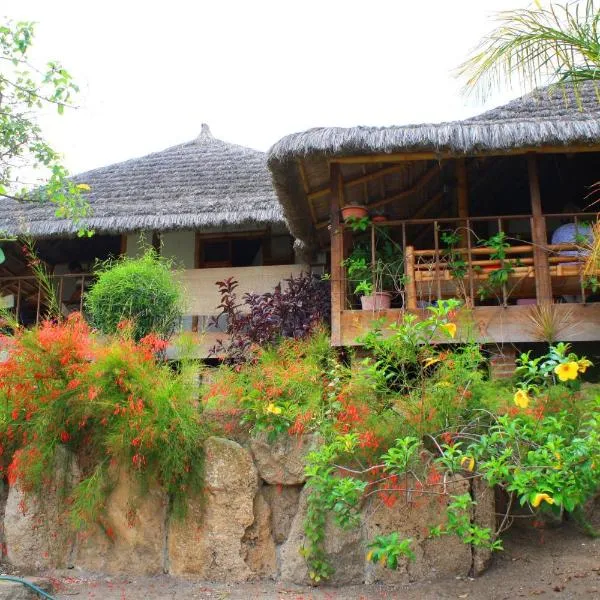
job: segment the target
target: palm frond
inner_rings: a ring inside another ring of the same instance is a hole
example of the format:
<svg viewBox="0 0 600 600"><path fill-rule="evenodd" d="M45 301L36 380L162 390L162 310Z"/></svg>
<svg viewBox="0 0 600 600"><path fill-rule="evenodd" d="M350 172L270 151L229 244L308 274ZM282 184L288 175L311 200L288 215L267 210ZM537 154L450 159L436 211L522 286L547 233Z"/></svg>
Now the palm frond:
<svg viewBox="0 0 600 600"><path fill-rule="evenodd" d="M515 86L525 93L532 88L553 83L560 84L568 81L576 85L584 81L600 79L600 42L599 38L600 0L576 0L562 5L556 5L551 2L544 6L539 1L531 8L500 12L495 16L500 25L485 37L472 54L457 70L457 77L465 79L464 91L468 94L475 92L483 101L494 91L507 86Z"/></svg>

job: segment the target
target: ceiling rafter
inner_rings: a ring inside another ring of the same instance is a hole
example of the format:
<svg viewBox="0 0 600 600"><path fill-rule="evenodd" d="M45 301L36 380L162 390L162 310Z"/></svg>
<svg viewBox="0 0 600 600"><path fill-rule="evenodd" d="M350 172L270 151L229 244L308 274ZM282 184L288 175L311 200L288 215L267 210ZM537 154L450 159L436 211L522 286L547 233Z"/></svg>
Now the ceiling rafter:
<svg viewBox="0 0 600 600"><path fill-rule="evenodd" d="M437 175L441 173L441 163L432 167L423 174L415 183L411 188L402 191L391 195L374 202L367 205L369 209L381 207L395 201L401 200L409 197L417 193L429 184L430 181ZM315 224L316 229L320 229L328 225L328 220Z"/></svg>
<svg viewBox="0 0 600 600"><path fill-rule="evenodd" d="M390 174L401 172L406 168L406 164L397 164L367 173L355 178L347 180L343 182L343 187L351 187L372 181ZM307 198L312 201L327 195L331 193L331 186L317 190L307 192Z"/></svg>

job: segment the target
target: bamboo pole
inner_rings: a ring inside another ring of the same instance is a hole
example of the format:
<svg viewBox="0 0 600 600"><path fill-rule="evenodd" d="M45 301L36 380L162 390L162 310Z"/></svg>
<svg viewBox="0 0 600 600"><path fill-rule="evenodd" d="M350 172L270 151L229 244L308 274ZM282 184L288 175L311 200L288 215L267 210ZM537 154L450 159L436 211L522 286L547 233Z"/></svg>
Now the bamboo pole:
<svg viewBox="0 0 600 600"><path fill-rule="evenodd" d="M406 246L405 257L405 269L407 278L406 289L406 293L407 309L417 309L417 294L415 274L414 246Z"/></svg>

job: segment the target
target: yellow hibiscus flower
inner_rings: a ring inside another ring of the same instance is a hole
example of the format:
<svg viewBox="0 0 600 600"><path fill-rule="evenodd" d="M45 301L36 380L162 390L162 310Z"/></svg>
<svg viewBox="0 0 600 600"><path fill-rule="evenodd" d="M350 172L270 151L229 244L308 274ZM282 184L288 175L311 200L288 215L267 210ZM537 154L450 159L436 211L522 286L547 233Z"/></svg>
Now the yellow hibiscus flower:
<svg viewBox="0 0 600 600"><path fill-rule="evenodd" d="M423 366L426 368L440 361L440 358L438 357L429 357L424 361Z"/></svg>
<svg viewBox="0 0 600 600"><path fill-rule="evenodd" d="M460 462L461 467L462 467L466 470L471 472L474 470L475 462L474 458L470 456L463 456Z"/></svg>
<svg viewBox="0 0 600 600"><path fill-rule="evenodd" d="M594 365L593 364L593 363L587 359L583 358L578 361L578 372L581 373L585 373L587 369L588 368Z"/></svg>
<svg viewBox="0 0 600 600"><path fill-rule="evenodd" d="M564 382L570 380L576 380L579 370L579 362L570 361L572 362L563 363L556 366L554 370L560 381Z"/></svg>
<svg viewBox="0 0 600 600"><path fill-rule="evenodd" d="M539 507L542 502L544 501L549 504L554 504L554 499L549 495L545 493L537 493L531 503L534 508L535 508Z"/></svg>
<svg viewBox="0 0 600 600"><path fill-rule="evenodd" d="M528 407L530 402L530 398L528 392L524 390L518 390L514 395L514 404L523 409Z"/></svg>
<svg viewBox="0 0 600 600"><path fill-rule="evenodd" d="M88 184L82 183L76 185L76 188L82 191L90 191L91 189L91 188Z"/></svg>
<svg viewBox="0 0 600 600"><path fill-rule="evenodd" d="M273 414L278 415L282 413L282 408L273 403L270 403L266 408L266 412Z"/></svg>
<svg viewBox="0 0 600 600"><path fill-rule="evenodd" d="M441 328L452 338L455 338L457 330L457 327L455 323L450 322L442 325L441 324Z"/></svg>

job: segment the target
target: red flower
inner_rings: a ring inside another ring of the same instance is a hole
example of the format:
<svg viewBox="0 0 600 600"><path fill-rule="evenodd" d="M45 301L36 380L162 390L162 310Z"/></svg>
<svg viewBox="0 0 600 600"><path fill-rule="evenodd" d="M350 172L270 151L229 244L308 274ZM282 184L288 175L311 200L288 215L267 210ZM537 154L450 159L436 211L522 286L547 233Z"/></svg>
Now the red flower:
<svg viewBox="0 0 600 600"><path fill-rule="evenodd" d="M80 384L81 383L79 379L72 379L67 385L67 389L72 390L76 389Z"/></svg>
<svg viewBox="0 0 600 600"><path fill-rule="evenodd" d="M376 449L380 446L380 441L378 437L374 433L370 431L366 431L359 434L359 444L360 448L369 448Z"/></svg>
<svg viewBox="0 0 600 600"><path fill-rule="evenodd" d="M60 434L60 438L63 443L67 443L70 439L70 437L71 437L69 433L63 430Z"/></svg>

